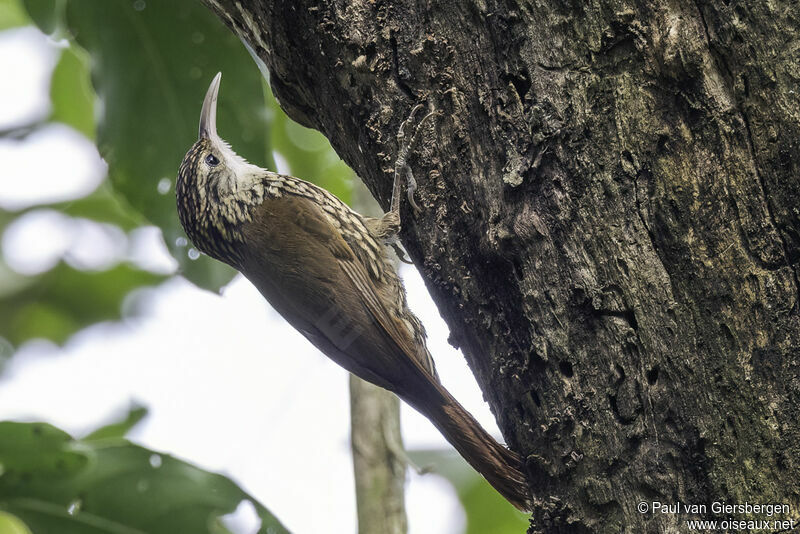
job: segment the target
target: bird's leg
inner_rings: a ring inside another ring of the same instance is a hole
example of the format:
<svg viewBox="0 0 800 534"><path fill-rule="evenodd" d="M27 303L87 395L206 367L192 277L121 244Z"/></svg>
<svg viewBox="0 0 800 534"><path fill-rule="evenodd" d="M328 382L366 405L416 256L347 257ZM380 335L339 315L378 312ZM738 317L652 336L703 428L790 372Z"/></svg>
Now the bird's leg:
<svg viewBox="0 0 800 534"><path fill-rule="evenodd" d="M422 108L424 104L417 104L412 110L408 118L401 124L397 136L398 143L400 147L396 158L392 195L390 209L381 219L370 219L369 226L374 235L388 245L393 247L400 260L406 263L411 263L397 244L397 238L401 227L400 212L400 196L404 177L407 185L407 195L410 203L416 214L421 211L413 198L413 194L417 186L410 166L407 162L407 157L417 138L425 122L438 112L433 111L424 116L414 129L409 140L406 143L407 132L418 110Z"/></svg>
<svg viewBox="0 0 800 534"><path fill-rule="evenodd" d="M399 149L395 164L395 171L392 198L390 208L390 212L397 212L399 221L400 192L402 185L402 178L406 177L407 197L416 215L422 211L415 202L413 194L417 186L411 167L407 162L408 154L418 137L418 135L426 121L437 113L435 110L430 112L421 119L414 129L409 140L406 143L407 130L413 121L416 114L424 105L420 103L413 108L408 118L402 122L397 135ZM397 229L399 232L399 224Z"/></svg>

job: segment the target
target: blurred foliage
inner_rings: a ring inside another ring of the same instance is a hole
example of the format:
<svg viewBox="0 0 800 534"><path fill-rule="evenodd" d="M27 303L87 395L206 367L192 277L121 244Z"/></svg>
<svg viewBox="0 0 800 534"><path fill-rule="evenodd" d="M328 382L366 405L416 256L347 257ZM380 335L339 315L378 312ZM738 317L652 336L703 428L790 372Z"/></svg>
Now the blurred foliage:
<svg viewBox="0 0 800 534"><path fill-rule="evenodd" d="M219 104L219 131L240 154L257 164L274 168L274 154L290 173L315 181L349 202L353 172L337 157L323 135L295 124L284 115L242 43L197 0L0 0L0 30L33 23L65 44L53 72L50 87L51 109L48 121L64 123L95 142L109 166L109 179L85 197L46 206L69 216L114 225L127 233L149 222L161 228L166 245L179 264L178 273L203 288L217 291L233 277L235 271L192 250L179 224L175 207L174 184L180 160L196 139L200 107L208 84L216 71L225 71ZM83 271L62 263L37 276L21 276L10 271L0 259L0 335L17 345L31 338L46 338L61 343L77 330L95 322L120 318L122 301L132 289L161 282L166 276L145 271L125 262L104 271ZM0 211L0 233L21 214L42 207L33 206L15 213Z"/></svg>
<svg viewBox="0 0 800 534"><path fill-rule="evenodd" d="M72 217L87 219L96 222L114 225L127 232L140 227L147 222L141 214L129 206L123 197L115 193L109 182L105 181L94 191L86 196L75 200L46 205L48 208L57 210Z"/></svg>
<svg viewBox="0 0 800 534"><path fill-rule="evenodd" d="M121 314L121 302L131 290L147 285L152 285L164 279L164 276L148 272L123 264L104 271L85 271L74 268L62 262L52 269L39 276L29 277L20 277L15 286L15 291L3 296L4 305L0 310L0 335L16 345L33 338L44 337L61 344L76 331L99 321L119 318Z"/></svg>
<svg viewBox="0 0 800 534"><path fill-rule="evenodd" d="M117 421L112 422L96 429L83 438L84 441L106 439L123 438L140 422L148 415L148 410L146 407L133 403L128 410L124 417Z"/></svg>
<svg viewBox="0 0 800 534"><path fill-rule="evenodd" d="M261 522L259 534L288 532L268 510L226 477L206 471L168 455L158 453L130 443L122 437L147 411L136 406L122 421L100 428L83 440L76 440L66 433L48 424L0 422L0 464L4 468L0 477L0 533L113 534L163 534L188 533L230 534L222 519L244 501L252 503Z"/></svg>
<svg viewBox="0 0 800 534"><path fill-rule="evenodd" d="M66 0L23 0L25 8L34 22L44 33L49 34L55 33L63 16L63 11L66 4Z"/></svg>
<svg viewBox="0 0 800 534"><path fill-rule="evenodd" d="M410 458L418 465L432 468L431 472L442 476L453 485L465 509L467 520L465 534L518 534L525 531L529 525L529 516L517 510L501 496L451 448L447 450L421 450L409 451Z"/></svg>
<svg viewBox="0 0 800 534"><path fill-rule="evenodd" d="M63 51L52 75L50 92L52 107L51 120L69 125L90 139L95 141L96 131L94 116L94 100L95 96L92 89L89 74L89 56L82 49L75 47L69 47Z"/></svg>
<svg viewBox="0 0 800 534"><path fill-rule="evenodd" d="M5 0L7 1L0 1L0 30L4 30L29 24L29 20L25 10L18 2Z"/></svg>
<svg viewBox="0 0 800 534"><path fill-rule="evenodd" d="M0 532L4 534L32 534L29 528L18 518L10 514L0 511Z"/></svg>

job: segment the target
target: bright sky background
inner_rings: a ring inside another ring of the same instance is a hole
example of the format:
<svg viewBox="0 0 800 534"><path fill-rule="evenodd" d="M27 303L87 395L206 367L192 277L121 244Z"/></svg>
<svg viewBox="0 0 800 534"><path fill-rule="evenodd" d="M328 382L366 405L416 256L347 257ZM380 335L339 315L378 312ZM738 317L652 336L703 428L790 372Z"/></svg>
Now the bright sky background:
<svg viewBox="0 0 800 534"><path fill-rule="evenodd" d="M198 289L180 277L130 297L125 307L139 314L121 323L97 325L77 334L63 349L44 342L28 342L10 361L0 379L0 419L43 420L79 435L124 412L133 400L149 407L150 415L130 436L135 442L228 475L268 507L295 533L356 532L355 503L349 445L349 411L346 373L311 346L273 311L249 282L238 276L218 296ZM175 269L158 229L149 228L126 235L113 227L70 219L51 211L37 210L7 229L0 242L9 265L22 273L42 272L62 258L77 266L100 268L122 260L164 273ZM93 144L66 126L49 125L20 141L0 139L3 173L0 177L0 208L17 209L42 202L82 197L105 177L106 167ZM58 56L58 46L32 28L0 32L0 131L47 117L49 76ZM445 385L488 430L499 435L493 418L461 354L446 343L447 330L415 269L406 267L400 272L405 279L411 305L429 331L429 346ZM464 515L449 483L435 475L409 475L407 506L412 534L443 534L463 532ZM408 449L446 446L446 442L425 418L403 405L403 435ZM254 532L254 512L242 506L236 516L239 532Z"/></svg>

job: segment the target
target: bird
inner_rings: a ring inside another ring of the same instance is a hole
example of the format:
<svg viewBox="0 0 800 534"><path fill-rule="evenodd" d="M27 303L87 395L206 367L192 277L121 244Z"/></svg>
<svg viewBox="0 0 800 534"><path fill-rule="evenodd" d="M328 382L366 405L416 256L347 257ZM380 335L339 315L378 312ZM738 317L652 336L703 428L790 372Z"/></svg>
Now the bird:
<svg viewBox="0 0 800 534"><path fill-rule="evenodd" d="M179 219L188 237L199 251L240 271L259 291L277 312L324 354L353 374L394 393L430 420L466 461L518 510L531 511L531 500L521 455L496 441L441 384L426 342L425 328L408 307L405 290L386 247L396 244L401 225L399 210L402 184L405 180L412 208L419 209L413 199L415 183L405 157L423 123L433 112L423 117L407 144L407 129L421 104L417 104L398 132L398 152L390 210L381 218L364 217L326 190L299 178L268 171L243 159L216 132L217 101L221 78L219 72L210 84L202 105L198 138L181 162L175 188Z"/></svg>

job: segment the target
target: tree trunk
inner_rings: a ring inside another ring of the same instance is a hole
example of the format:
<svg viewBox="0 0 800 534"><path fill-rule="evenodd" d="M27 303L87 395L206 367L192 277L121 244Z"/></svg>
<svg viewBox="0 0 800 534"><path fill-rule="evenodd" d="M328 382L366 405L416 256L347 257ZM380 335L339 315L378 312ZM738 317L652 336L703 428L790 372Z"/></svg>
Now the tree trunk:
<svg viewBox="0 0 800 534"><path fill-rule="evenodd" d="M797 261L800 252L799 105L798 4L651 0L410 2L403 0L204 0L265 60L276 96L291 117L323 132L386 208L390 194L397 128L417 101L440 109L435 131L409 159L420 186L416 197L424 211L416 216L404 206L402 239L452 332L451 342L464 352L510 446L525 456L535 504L531 532L668 532L685 529L684 520L739 517L735 515L639 513L638 503L786 503L796 518L800 503L800 429L796 413L800 392Z"/></svg>

